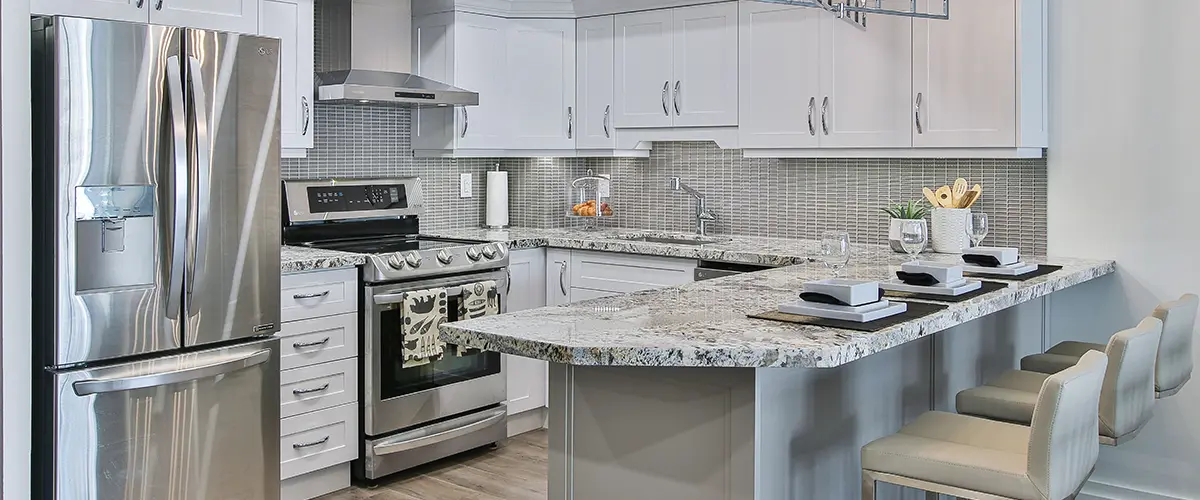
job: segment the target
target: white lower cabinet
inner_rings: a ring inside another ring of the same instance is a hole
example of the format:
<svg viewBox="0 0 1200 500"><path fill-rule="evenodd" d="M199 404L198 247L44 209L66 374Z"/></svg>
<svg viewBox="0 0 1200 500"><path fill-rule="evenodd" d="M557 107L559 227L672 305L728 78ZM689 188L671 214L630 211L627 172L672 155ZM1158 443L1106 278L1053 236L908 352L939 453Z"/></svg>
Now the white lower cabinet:
<svg viewBox="0 0 1200 500"><path fill-rule="evenodd" d="M693 282L697 261L689 259L577 250L549 249L546 255L545 289L548 305L559 305L599 298L615 296L638 291L680 285Z"/></svg>
<svg viewBox="0 0 1200 500"><path fill-rule="evenodd" d="M547 362L520 356L504 355L505 370L507 382L507 409L510 417L508 431L509 436L520 434L543 427L545 419L544 409L547 405ZM534 249L512 251L510 255L510 286L506 311L511 312L547 306L545 289L546 251L540 248Z"/></svg>
<svg viewBox="0 0 1200 500"><path fill-rule="evenodd" d="M287 274L282 277L281 301L284 321L281 326L280 420L281 496L282 500L306 500L350 486L350 462L358 458L359 428L358 314L357 307L358 285L357 268Z"/></svg>

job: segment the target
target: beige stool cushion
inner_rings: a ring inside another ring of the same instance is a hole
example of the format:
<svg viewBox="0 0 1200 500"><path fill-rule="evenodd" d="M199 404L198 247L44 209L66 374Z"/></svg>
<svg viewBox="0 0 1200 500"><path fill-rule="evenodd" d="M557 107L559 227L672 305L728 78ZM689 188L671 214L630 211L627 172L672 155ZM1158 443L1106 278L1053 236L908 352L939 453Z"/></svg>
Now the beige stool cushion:
<svg viewBox="0 0 1200 500"><path fill-rule="evenodd" d="M1106 344L1089 343L1072 341L1065 341L1054 346L1043 354L1034 354L1022 358L1020 365L1022 370L1051 374L1061 371L1075 365L1083 354L1090 350L1105 352Z"/></svg>
<svg viewBox="0 0 1200 500"><path fill-rule="evenodd" d="M1028 425L1032 420L1039 393L1044 382L1050 375L1031 371L1011 370L985 385L961 391L956 395L956 409L960 413Z"/></svg>

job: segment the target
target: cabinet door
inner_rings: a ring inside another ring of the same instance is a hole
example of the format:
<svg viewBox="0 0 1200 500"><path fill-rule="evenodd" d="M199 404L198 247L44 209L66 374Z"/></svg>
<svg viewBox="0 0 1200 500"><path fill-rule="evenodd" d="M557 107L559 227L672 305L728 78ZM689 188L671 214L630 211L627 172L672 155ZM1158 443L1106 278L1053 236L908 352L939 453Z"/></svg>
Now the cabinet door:
<svg viewBox="0 0 1200 500"><path fill-rule="evenodd" d="M911 53L912 19L894 16L872 16L867 30L863 31L831 14L821 18L821 43L819 53L821 58L822 90L817 104L820 111L819 137L822 148L907 148L912 146L912 108L910 103L912 74Z"/></svg>
<svg viewBox="0 0 1200 500"><path fill-rule="evenodd" d="M577 23L577 90L576 147L580 149L616 147L612 124L612 109L614 94L614 20L612 15L592 18L579 19Z"/></svg>
<svg viewBox="0 0 1200 500"><path fill-rule="evenodd" d="M532 249L512 252L509 267L511 287L508 296L507 312L512 312L546 306L545 276L546 266L544 249ZM508 402L507 412L511 415L546 406L546 380L547 362L519 356L505 355Z"/></svg>
<svg viewBox="0 0 1200 500"><path fill-rule="evenodd" d="M259 32L259 1L255 0L161 0L147 0L147 4L154 2L154 8L150 12L150 23L249 34Z"/></svg>
<svg viewBox="0 0 1200 500"><path fill-rule="evenodd" d="M651 127L670 127L673 123L669 102L671 87L674 81L673 66L672 10L656 10L615 16L615 107L614 126L620 128Z"/></svg>
<svg viewBox="0 0 1200 500"><path fill-rule="evenodd" d="M747 148L805 148L818 146L820 85L819 56L819 23L825 11L817 8L798 7L762 2L746 2L740 5L739 49L740 81L739 104L739 130L741 146Z"/></svg>
<svg viewBox="0 0 1200 500"><path fill-rule="evenodd" d="M920 99L918 110L920 125L914 130L913 141L915 147L1016 147L1017 112L1016 93L1016 0L991 0L982 2L955 2L951 21L914 20L913 53L913 99ZM922 0L924 10L934 6L934 0Z"/></svg>
<svg viewBox="0 0 1200 500"><path fill-rule="evenodd" d="M285 149L304 149L312 147L312 123L314 55L314 13L312 0L264 0L262 6L262 35L281 39L281 82L280 97L281 147Z"/></svg>
<svg viewBox="0 0 1200 500"><path fill-rule="evenodd" d="M60 15L119 21L146 23L150 12L156 0L30 0L30 12L35 15Z"/></svg>
<svg viewBox="0 0 1200 500"><path fill-rule="evenodd" d="M513 149L575 149L576 87L576 45L575 21L571 19L512 19L508 32L508 97L511 111L507 125L512 129L507 147Z"/></svg>
<svg viewBox="0 0 1200 500"><path fill-rule="evenodd" d="M454 27L454 47L455 81L448 83L479 93L479 105L456 108L457 148L505 149L512 128L508 103L506 74L509 74L506 49L508 20L487 16L463 13L456 13Z"/></svg>
<svg viewBox="0 0 1200 500"><path fill-rule="evenodd" d="M737 2L715 4L673 9L673 79L671 93L671 110L674 115L673 126L738 126L738 61Z"/></svg>
<svg viewBox="0 0 1200 500"><path fill-rule="evenodd" d="M571 302L571 274L570 270L571 252L566 250L547 249L545 279L546 299L547 305L563 305Z"/></svg>

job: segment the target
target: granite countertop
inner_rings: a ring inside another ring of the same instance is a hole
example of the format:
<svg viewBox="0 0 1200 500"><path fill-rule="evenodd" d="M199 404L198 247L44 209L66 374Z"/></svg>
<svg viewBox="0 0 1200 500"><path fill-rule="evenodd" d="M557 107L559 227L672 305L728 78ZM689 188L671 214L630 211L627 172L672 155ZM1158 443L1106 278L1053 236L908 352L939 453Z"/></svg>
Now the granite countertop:
<svg viewBox="0 0 1200 500"><path fill-rule="evenodd" d="M442 325L442 338L447 342L560 363L580 365L730 367L835 367L1115 271L1115 261L1026 256L1024 260L1065 266L1060 271L1021 282L1011 282L1010 287L955 304L942 311L877 332L864 332L753 319L745 315L772 310L784 301L794 300L803 281L828 278L831 273L819 264L807 262L818 246L815 241L739 237L728 243L698 247L612 240L613 231L593 232L513 229L502 231L466 230L439 232L438 236L510 242L513 249L546 246L780 265L798 263L787 267L556 307L549 307ZM850 266L841 273L844 277L881 280L890 279L906 257L881 246L855 245ZM958 261L958 255L922 255L922 260Z"/></svg>
<svg viewBox="0 0 1200 500"><path fill-rule="evenodd" d="M327 269L352 267L364 264L367 260L364 255L346 252L285 245L281 247L281 272L290 273Z"/></svg>

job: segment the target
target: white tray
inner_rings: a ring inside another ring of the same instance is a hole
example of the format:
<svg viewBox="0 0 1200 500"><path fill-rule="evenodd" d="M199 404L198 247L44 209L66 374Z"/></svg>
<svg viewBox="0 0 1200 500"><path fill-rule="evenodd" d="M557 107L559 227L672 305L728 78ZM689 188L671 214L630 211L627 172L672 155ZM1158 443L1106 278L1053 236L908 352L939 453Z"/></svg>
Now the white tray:
<svg viewBox="0 0 1200 500"><path fill-rule="evenodd" d="M779 305L779 311L785 313L864 323L902 313L907 310L907 304L902 302L891 303L886 307L863 313L843 312L809 306L807 302L800 301L793 303Z"/></svg>
<svg viewBox="0 0 1200 500"><path fill-rule="evenodd" d="M893 280L880 283L880 287L885 290L913 293L917 293L935 295L956 296L971 292L980 289L982 285L982 281L974 280L969 280L963 285L953 288L941 286L925 286L909 285L899 280Z"/></svg>
<svg viewBox="0 0 1200 500"><path fill-rule="evenodd" d="M997 267L988 267L968 265L964 266L964 272L993 275L996 276L1017 276L1038 270L1038 264L1027 264L1023 262L1018 263Z"/></svg>
<svg viewBox="0 0 1200 500"><path fill-rule="evenodd" d="M811 308L837 312L854 313L865 313L884 308L891 305L889 300L883 299L876 302L866 304L858 306L849 306L807 301L801 299L794 304L799 304Z"/></svg>

